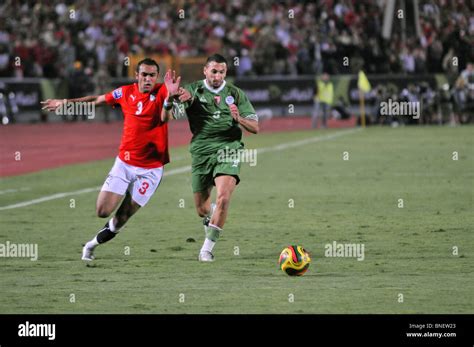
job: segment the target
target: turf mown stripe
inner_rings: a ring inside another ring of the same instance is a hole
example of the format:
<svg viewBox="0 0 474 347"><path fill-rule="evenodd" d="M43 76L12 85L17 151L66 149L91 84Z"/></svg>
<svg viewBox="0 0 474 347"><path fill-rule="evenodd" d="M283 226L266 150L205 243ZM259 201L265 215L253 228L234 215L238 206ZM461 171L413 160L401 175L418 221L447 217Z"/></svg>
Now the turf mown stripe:
<svg viewBox="0 0 474 347"><path fill-rule="evenodd" d="M82 194L96 191L100 191L101 186L93 187L71 192L67 192L59 193L27 201L15 204L0 207L0 211L5 210L23 207L40 203L52 200L63 198L69 196ZM191 170L191 166L186 166L171 170L164 175L168 176L183 173Z"/></svg>
<svg viewBox="0 0 474 347"><path fill-rule="evenodd" d="M283 143L276 146L257 148L259 154L267 152L276 152L292 148L329 140L335 139L342 136L352 134L363 130L362 127L348 130L340 131L328 135L312 137L307 139ZM100 190L101 187L92 187L76 191L59 193L47 196L10 205L0 207L0 211L24 207L48 201L62 198L74 195L82 194ZM164 172L164 177L184 173L192 171L189 165L167 171Z"/></svg>

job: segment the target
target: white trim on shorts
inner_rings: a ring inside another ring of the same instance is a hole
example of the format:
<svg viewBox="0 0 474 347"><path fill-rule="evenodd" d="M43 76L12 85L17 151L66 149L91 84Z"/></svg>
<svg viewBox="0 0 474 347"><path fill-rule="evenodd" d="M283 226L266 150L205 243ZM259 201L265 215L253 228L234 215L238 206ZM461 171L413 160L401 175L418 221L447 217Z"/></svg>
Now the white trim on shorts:
<svg viewBox="0 0 474 347"><path fill-rule="evenodd" d="M117 156L114 164L107 177L100 191L109 191L123 196L128 190L135 202L141 206L145 206L158 187L161 181L163 174L163 167L153 168L152 169L142 168L130 165L124 162Z"/></svg>

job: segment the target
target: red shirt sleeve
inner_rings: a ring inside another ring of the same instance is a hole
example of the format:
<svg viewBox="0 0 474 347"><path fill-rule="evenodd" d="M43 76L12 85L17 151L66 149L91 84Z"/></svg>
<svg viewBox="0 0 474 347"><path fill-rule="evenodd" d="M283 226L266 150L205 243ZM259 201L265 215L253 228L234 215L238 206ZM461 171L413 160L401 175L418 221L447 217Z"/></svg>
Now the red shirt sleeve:
<svg viewBox="0 0 474 347"><path fill-rule="evenodd" d="M111 105L120 104L123 98L124 94L124 87L120 87L110 92L105 94L105 100L108 105Z"/></svg>

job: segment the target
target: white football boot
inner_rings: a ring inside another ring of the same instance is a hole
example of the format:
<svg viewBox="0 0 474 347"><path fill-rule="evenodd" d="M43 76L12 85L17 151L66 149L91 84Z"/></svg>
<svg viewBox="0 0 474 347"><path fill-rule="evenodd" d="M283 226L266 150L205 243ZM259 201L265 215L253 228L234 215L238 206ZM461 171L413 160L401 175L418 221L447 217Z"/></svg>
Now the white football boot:
<svg viewBox="0 0 474 347"><path fill-rule="evenodd" d="M214 257L212 253L207 251L201 251L199 255L198 260L201 262L212 262L214 261Z"/></svg>
<svg viewBox="0 0 474 347"><path fill-rule="evenodd" d="M87 244L83 247L82 254L82 260L87 261L93 261L95 258L93 254L94 249L88 247Z"/></svg>

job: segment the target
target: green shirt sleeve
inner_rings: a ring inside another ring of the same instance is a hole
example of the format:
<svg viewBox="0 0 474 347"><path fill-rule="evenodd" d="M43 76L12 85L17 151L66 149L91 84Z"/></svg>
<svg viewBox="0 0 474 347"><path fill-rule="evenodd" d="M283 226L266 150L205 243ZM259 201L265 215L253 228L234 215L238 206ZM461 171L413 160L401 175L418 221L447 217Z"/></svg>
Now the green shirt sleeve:
<svg viewBox="0 0 474 347"><path fill-rule="evenodd" d="M192 84L188 84L183 87L185 89L191 94L191 100L188 101L181 104L183 105L185 109L189 108L193 102L197 92L198 86L198 84L194 83L190 83Z"/></svg>
<svg viewBox="0 0 474 347"><path fill-rule="evenodd" d="M258 121L258 117L253 106L246 95L241 89L237 89L238 91L237 105L241 117Z"/></svg>

